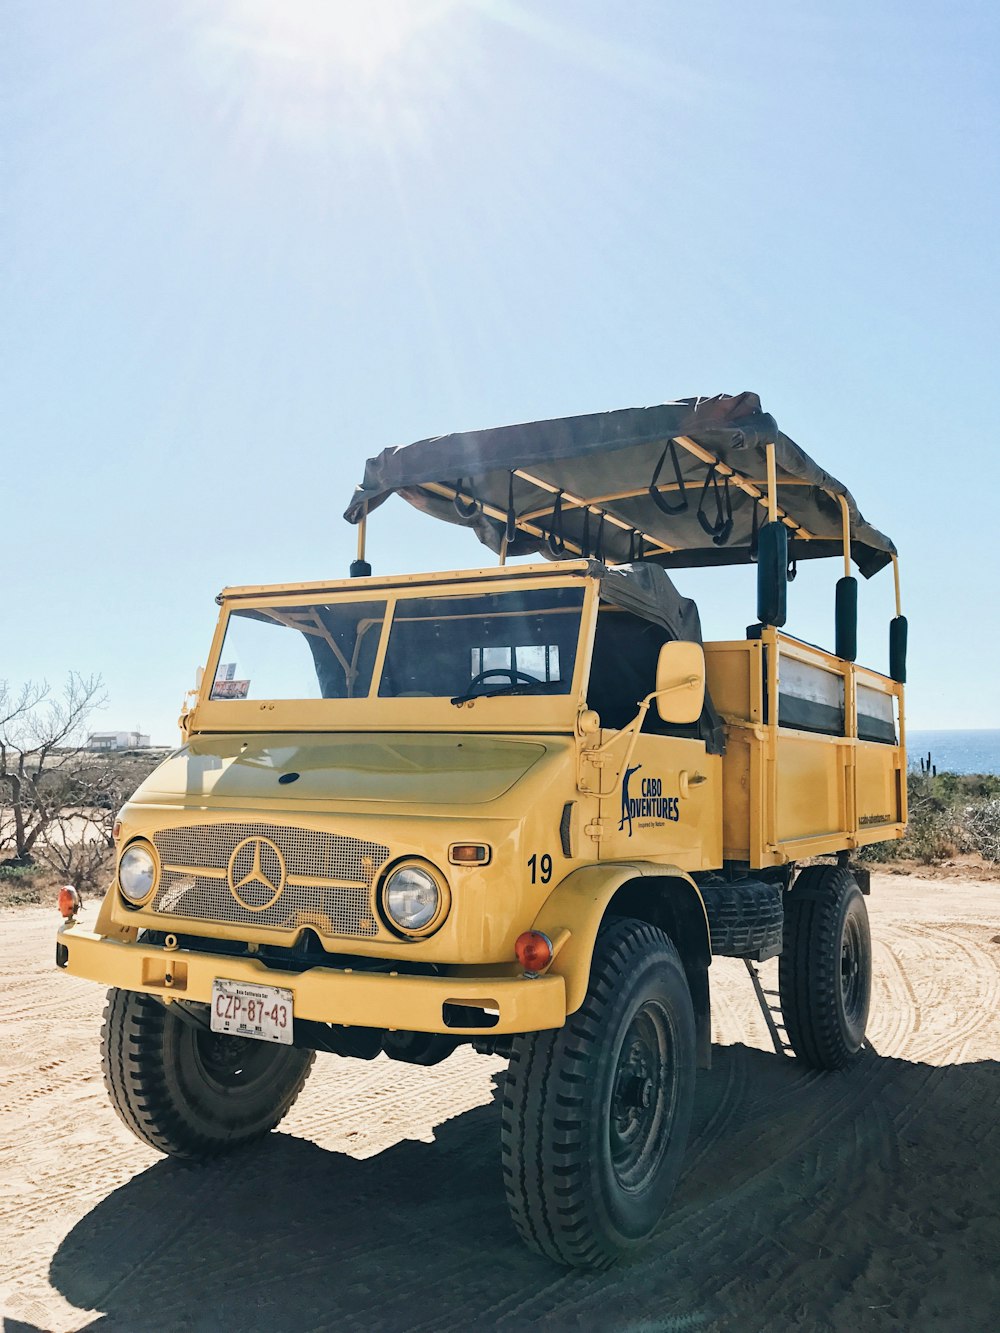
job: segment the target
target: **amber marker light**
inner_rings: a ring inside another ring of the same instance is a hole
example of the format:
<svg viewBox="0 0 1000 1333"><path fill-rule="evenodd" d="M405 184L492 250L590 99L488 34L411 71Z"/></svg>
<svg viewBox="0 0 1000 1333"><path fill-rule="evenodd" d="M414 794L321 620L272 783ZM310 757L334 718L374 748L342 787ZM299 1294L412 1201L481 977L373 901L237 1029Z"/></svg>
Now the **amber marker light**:
<svg viewBox="0 0 1000 1333"><path fill-rule="evenodd" d="M452 844L449 849L449 860L452 864L467 865L487 865L491 859L491 848L485 844Z"/></svg>
<svg viewBox="0 0 1000 1333"><path fill-rule="evenodd" d="M545 969L551 961L554 953L552 942L543 932L532 930L520 934L515 943L515 956L528 975L536 975Z"/></svg>
<svg viewBox="0 0 1000 1333"><path fill-rule="evenodd" d="M68 919L73 916L80 910L81 904L80 895L76 888L67 884L60 889L58 899L58 910L63 918Z"/></svg>
<svg viewBox="0 0 1000 1333"><path fill-rule="evenodd" d="M112 830L112 835L113 841L117 842L120 839L122 826L120 819L115 819Z"/></svg>

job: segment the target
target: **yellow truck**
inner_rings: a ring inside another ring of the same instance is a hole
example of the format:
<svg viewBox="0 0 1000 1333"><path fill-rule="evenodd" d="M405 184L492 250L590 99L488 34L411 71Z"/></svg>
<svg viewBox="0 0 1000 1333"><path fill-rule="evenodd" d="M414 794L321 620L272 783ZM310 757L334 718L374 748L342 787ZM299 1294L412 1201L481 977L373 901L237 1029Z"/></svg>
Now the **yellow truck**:
<svg viewBox="0 0 1000 1333"><path fill-rule="evenodd" d="M717 954L758 962L778 955L781 1018L794 1054L816 1069L840 1069L862 1050L870 996L870 937L856 848L904 834L906 814L903 688L907 639L894 545L863 519L850 493L785 435L749 393L439 437L370 458L345 517L359 528L358 555L346 580L225 589L205 672L180 718L183 742L119 812L115 876L91 931L81 926L70 894L57 942L57 966L110 986L103 1030L103 1071L114 1108L137 1137L166 1153L193 1160L234 1149L271 1131L295 1101L317 1052L433 1065L463 1044L509 1059L501 1115L501 1166L513 1221L527 1245L563 1264L599 1268L648 1237L664 1214L683 1161L697 1067L710 1063L710 963ZM392 495L474 532L500 562L460 572L379 576L365 558L367 518ZM673 587L670 570L756 562L756 621L726 641L703 643L696 606ZM818 556L843 563L832 601L832 651L784 633L789 580L800 561ZM890 567L896 579L887 674L857 665L857 566L865 577Z"/></svg>

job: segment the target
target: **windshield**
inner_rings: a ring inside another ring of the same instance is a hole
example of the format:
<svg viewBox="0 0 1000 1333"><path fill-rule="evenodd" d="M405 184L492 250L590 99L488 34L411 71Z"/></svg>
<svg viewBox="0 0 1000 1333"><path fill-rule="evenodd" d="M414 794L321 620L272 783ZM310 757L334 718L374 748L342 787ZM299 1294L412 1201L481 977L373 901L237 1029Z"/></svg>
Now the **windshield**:
<svg viewBox="0 0 1000 1333"><path fill-rule="evenodd" d="M568 694L572 685L584 589L559 587L448 597L438 596L400 600L395 608L379 690L379 697L446 696L459 703L464 698L499 692Z"/></svg>
<svg viewBox="0 0 1000 1333"><path fill-rule="evenodd" d="M583 587L553 587L473 594L402 597L395 602L380 679L374 681L382 629L387 613L388 600L233 608L230 612L210 696L211 701L361 699L376 693L380 698L443 697L456 702L493 693L569 694L572 685L584 596Z"/></svg>
<svg viewBox="0 0 1000 1333"><path fill-rule="evenodd" d="M230 615L210 697L213 701L252 699L342 699L366 697L370 690L381 629L386 610L386 601L234 609Z"/></svg>

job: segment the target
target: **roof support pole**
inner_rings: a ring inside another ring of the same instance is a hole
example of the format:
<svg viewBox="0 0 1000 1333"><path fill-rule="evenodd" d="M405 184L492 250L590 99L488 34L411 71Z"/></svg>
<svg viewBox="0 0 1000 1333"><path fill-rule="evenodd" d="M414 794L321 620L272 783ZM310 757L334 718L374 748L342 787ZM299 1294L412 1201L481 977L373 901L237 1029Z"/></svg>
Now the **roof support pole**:
<svg viewBox="0 0 1000 1333"><path fill-rule="evenodd" d="M902 616L901 599L900 580L898 562L897 556L895 554L891 556L893 569L895 596L896 613L897 617Z"/></svg>
<svg viewBox="0 0 1000 1333"><path fill-rule="evenodd" d="M768 521L775 524L778 520L777 487L775 452L774 442L766 444L767 487Z"/></svg>
<svg viewBox="0 0 1000 1333"><path fill-rule="evenodd" d="M835 618L836 655L851 664L857 660L858 592L857 580L851 574L851 552L850 509L846 498L842 493L835 497L839 501L842 518L842 535L844 574L836 585ZM856 682L853 670L845 673L845 703L847 735L856 738Z"/></svg>
<svg viewBox="0 0 1000 1333"><path fill-rule="evenodd" d="M351 578L362 577L369 577L372 572L371 567L365 559L367 519L367 503L364 503L361 518L358 524L358 538L357 557L350 566L350 574Z"/></svg>
<svg viewBox="0 0 1000 1333"><path fill-rule="evenodd" d="M840 504L842 516L842 537L844 564L844 577L851 577L851 551L850 518L849 507L846 498L842 493L836 496Z"/></svg>

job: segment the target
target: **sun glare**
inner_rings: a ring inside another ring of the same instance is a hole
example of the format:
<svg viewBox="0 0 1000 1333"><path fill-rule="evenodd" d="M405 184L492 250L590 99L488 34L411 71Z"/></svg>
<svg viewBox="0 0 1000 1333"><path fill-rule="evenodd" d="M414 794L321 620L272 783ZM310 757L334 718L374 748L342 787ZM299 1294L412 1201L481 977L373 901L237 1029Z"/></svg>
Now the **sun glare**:
<svg viewBox="0 0 1000 1333"><path fill-rule="evenodd" d="M406 49L410 39L421 29L434 22L454 4L439 0L235 0L229 5L227 27L229 37L261 56L268 55L292 65L307 66L336 63L371 78Z"/></svg>

